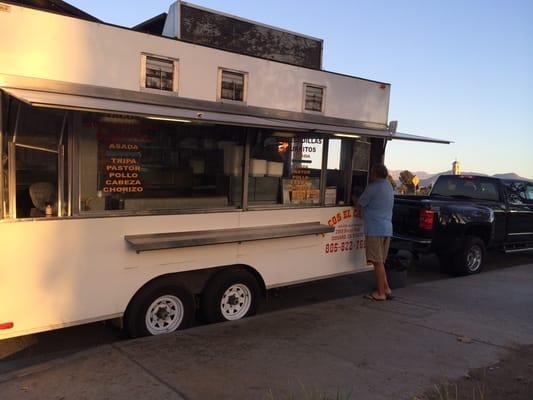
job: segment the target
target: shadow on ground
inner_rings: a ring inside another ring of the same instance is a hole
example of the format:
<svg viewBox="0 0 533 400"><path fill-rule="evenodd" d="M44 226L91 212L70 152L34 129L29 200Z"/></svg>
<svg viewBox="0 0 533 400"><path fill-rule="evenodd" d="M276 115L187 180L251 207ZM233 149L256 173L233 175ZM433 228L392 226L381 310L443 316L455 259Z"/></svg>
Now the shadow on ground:
<svg viewBox="0 0 533 400"><path fill-rule="evenodd" d="M17 338L0 341L0 374L28 367L105 344L126 341L127 337L120 329L108 322L101 322ZM259 313L267 313L304 306L311 304L350 297L358 297L364 295L374 287L372 271L359 274L329 279L300 285L270 290L268 299L259 309ZM408 276L408 285L414 285L419 283L440 280L462 278L452 278L441 271L437 258L433 256L423 256L418 260L414 260L410 268ZM497 252L492 252L489 256L484 273L529 263L533 263L533 252L516 255L507 255ZM197 321L195 326L203 325L202 321Z"/></svg>

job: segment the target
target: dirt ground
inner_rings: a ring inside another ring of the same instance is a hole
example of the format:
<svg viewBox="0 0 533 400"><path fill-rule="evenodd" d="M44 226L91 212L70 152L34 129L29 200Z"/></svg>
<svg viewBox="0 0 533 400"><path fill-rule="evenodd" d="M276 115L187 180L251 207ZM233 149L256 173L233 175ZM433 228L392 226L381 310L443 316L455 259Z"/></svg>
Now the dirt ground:
<svg viewBox="0 0 533 400"><path fill-rule="evenodd" d="M457 381L444 383L436 386L422 395L413 399L414 400L533 400L533 346L528 346L512 352L504 359L495 365L470 371L467 375Z"/></svg>

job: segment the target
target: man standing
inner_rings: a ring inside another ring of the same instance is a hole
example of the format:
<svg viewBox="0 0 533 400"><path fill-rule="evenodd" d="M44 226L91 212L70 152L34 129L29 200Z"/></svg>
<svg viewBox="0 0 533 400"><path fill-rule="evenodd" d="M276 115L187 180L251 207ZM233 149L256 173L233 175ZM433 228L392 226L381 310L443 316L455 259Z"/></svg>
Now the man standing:
<svg viewBox="0 0 533 400"><path fill-rule="evenodd" d="M377 284L377 289L364 298L376 301L392 300L392 292L388 284L387 277L384 264L388 254L391 238L393 233L392 222L392 218L394 198L394 194L392 186L388 181L388 171L385 165L381 164L376 164L371 168L370 175L370 183L361 196L354 204L360 208L362 212L365 225L366 245L366 253L367 261L371 263L374 267Z"/></svg>

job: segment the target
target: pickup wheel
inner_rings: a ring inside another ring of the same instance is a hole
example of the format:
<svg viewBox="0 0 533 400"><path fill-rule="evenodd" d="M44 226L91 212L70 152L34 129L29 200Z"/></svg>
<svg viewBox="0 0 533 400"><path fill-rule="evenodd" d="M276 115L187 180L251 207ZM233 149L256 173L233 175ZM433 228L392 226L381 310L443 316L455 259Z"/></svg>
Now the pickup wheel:
<svg viewBox="0 0 533 400"><path fill-rule="evenodd" d="M485 245L482 239L475 236L467 236L465 239L463 248L453 256L453 272L455 275L462 276L475 274L481 272L484 264L485 254Z"/></svg>

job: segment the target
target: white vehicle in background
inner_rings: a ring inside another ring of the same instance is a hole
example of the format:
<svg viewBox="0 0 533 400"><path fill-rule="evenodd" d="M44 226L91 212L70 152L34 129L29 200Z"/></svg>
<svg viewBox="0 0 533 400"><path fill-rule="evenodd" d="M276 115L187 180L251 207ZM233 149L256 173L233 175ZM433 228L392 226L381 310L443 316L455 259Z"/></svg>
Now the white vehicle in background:
<svg viewBox="0 0 533 400"><path fill-rule="evenodd" d="M236 320L253 314L267 289L367 270L362 222L349 203L352 193L364 190L370 163L382 161L386 142L391 139L445 142L389 131L388 114L390 85L321 70L323 41L186 4L175 2L167 16L159 16L130 29L105 24L65 3L60 13L0 2L0 93L0 340L94 321L122 318L131 336L166 334L187 326L199 310L210 321ZM214 24L222 19L265 38L274 35L284 43L283 51L265 39L247 47L246 36L231 49L224 31L215 37L191 28L207 20Z"/></svg>

